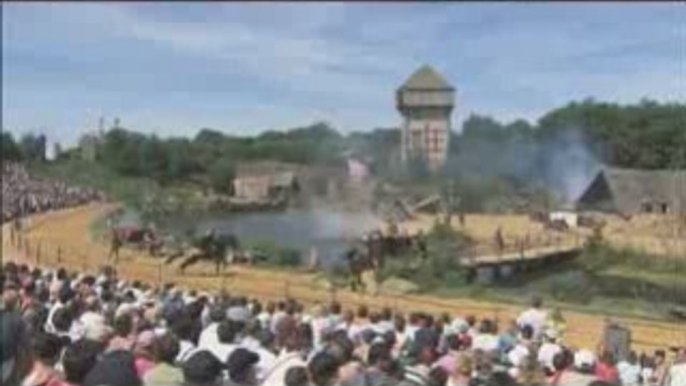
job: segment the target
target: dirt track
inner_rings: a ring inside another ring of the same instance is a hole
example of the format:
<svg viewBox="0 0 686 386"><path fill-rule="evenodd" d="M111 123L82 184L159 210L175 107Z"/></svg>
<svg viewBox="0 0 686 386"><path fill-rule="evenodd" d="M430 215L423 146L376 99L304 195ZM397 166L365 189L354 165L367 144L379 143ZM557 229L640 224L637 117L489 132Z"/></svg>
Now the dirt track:
<svg viewBox="0 0 686 386"><path fill-rule="evenodd" d="M335 297L347 307L365 303L372 307L388 306L402 311L419 310L436 313L447 312L454 314L472 314L479 316L495 317L503 323L515 316L522 309L516 306L463 299L449 299L430 296L374 296L354 293L344 290L330 291L312 284L315 276L310 274L241 267L231 267L222 278L214 275L210 266L191 267L185 275L179 275L174 266L165 266L143 253L131 250L124 250L118 268L121 276L129 279L146 281L152 284L172 282L188 288L203 290L218 290L224 287L230 291L264 299L275 299L290 295L306 303L329 300ZM90 239L90 224L113 207L107 205L95 204L88 206L34 216L30 221L27 237L29 241L28 254L25 246L19 250L10 244L9 227L3 227L3 258L27 262L44 266L56 266L60 249L60 265L82 272L93 272L106 263L107 245ZM646 321L638 319L618 318L631 327L635 346L638 350L686 344L686 327L675 323ZM566 340L571 344L583 347L594 348L599 341L602 333L604 316L564 311L568 326Z"/></svg>

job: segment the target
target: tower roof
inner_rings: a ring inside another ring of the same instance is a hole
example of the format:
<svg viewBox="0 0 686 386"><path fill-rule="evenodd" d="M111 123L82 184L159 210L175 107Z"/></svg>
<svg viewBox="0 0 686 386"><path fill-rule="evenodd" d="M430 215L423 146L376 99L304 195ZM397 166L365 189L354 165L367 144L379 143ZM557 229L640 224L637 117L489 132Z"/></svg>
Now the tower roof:
<svg viewBox="0 0 686 386"><path fill-rule="evenodd" d="M445 78L429 65L423 65L410 76L400 88L402 90L408 89L427 90L453 90L453 87L449 84Z"/></svg>

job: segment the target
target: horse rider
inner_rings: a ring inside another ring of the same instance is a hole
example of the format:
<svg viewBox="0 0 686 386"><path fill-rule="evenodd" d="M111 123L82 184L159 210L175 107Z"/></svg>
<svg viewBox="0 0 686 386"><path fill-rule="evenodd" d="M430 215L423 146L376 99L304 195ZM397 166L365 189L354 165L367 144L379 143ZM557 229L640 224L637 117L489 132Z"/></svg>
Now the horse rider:
<svg viewBox="0 0 686 386"><path fill-rule="evenodd" d="M123 244L119 234L113 229L111 233L110 246L110 250L108 256L108 260L114 257L114 263L117 264L119 257L119 251L122 245Z"/></svg>
<svg viewBox="0 0 686 386"><path fill-rule="evenodd" d="M499 226L496 230L494 237L496 247L498 254L499 255L500 255L504 252L505 244L505 243L502 232L502 228Z"/></svg>
<svg viewBox="0 0 686 386"><path fill-rule="evenodd" d="M425 236L422 230L420 229L417 234L416 238L416 242L417 248L419 255L422 260L426 260L428 257L428 252L427 241Z"/></svg>

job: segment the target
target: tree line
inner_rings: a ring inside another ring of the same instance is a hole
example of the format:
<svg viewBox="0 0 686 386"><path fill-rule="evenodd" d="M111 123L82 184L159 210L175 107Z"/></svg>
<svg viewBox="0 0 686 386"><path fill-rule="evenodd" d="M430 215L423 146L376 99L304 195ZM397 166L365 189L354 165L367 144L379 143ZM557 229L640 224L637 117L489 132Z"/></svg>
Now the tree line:
<svg viewBox="0 0 686 386"><path fill-rule="evenodd" d="M460 131L451 133L449 160L438 177L466 186L471 181L486 181L492 191L506 191L514 189L529 189L539 183L546 184L549 177L559 178L560 170L569 172L580 164L591 163L620 167L657 169L686 167L686 104L660 103L648 100L628 105L599 102L589 99L571 104L550 111L533 124L525 120L502 123L489 116L473 115L467 118ZM341 162L350 151L367 160L377 175L398 180L413 180L431 178L420 159L406 168L399 163L400 130L396 128L377 129L366 132L355 132L344 135L323 121L313 124L284 131L268 131L256 136L234 136L209 128L202 129L192 138L175 137L163 139L118 127L110 129L97 145L97 162L116 173L128 176L151 178L163 184L182 180L211 185L221 190L227 186L237 163L256 160L269 160L311 165ZM45 161L45 136L28 134L16 142L10 132L2 131L2 160ZM78 151L63 152L62 159L78 157Z"/></svg>

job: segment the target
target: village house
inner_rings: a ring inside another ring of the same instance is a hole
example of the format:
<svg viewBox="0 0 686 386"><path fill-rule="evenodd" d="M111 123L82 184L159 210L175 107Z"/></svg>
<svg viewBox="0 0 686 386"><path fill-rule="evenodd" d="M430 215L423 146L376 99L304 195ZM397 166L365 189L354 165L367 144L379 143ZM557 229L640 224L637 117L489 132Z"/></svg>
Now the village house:
<svg viewBox="0 0 686 386"><path fill-rule="evenodd" d="M646 213L677 214L686 212L686 170L646 170L607 168L600 171L577 201L576 206L578 210L600 211L627 214Z"/></svg>
<svg viewBox="0 0 686 386"><path fill-rule="evenodd" d="M236 169L236 174L233 182L234 196L240 199L252 201L262 201L287 198L291 194L298 191L299 185L296 175L298 166L284 163L272 162L252 162L254 163L239 164Z"/></svg>

